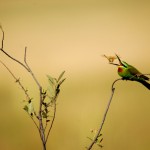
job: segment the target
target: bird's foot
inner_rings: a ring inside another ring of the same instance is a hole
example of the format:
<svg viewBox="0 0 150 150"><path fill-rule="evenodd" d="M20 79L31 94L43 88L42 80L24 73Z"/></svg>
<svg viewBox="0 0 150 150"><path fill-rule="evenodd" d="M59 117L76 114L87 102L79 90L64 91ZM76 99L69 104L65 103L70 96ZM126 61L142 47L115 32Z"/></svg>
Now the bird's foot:
<svg viewBox="0 0 150 150"><path fill-rule="evenodd" d="M122 77L122 80L127 80L125 81L129 80L125 77Z"/></svg>

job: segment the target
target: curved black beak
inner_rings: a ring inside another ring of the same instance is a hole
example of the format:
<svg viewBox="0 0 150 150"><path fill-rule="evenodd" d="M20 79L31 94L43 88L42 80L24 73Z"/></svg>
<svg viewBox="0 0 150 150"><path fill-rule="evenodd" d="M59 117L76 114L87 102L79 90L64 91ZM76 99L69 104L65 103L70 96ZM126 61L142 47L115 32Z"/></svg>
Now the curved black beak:
<svg viewBox="0 0 150 150"><path fill-rule="evenodd" d="M120 65L124 65L123 64L120 59L118 55L116 54L115 54L120 64Z"/></svg>

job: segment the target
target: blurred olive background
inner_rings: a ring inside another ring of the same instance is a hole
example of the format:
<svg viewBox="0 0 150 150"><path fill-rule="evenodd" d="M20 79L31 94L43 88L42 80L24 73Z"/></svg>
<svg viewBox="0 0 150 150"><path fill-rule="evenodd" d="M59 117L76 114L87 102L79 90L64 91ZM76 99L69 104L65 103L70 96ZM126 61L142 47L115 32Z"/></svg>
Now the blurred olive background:
<svg viewBox="0 0 150 150"><path fill-rule="evenodd" d="M64 69L66 71L65 76L67 79L61 87L61 93L58 100L56 119L49 140L47 147L52 150L83 150L91 142L86 138L94 136L90 132L91 129L97 129L101 121L108 101L111 93L111 85L114 80L118 78L116 66L109 65L106 59L100 55L104 54L113 56L115 51L122 59L138 68L142 73L150 73L150 1L145 1L111 0L107 1L99 0L47 0L40 1L30 0L1 0L0 5L0 22L5 32L4 48L8 53L22 61L24 57L24 47L28 46L27 55L27 61L38 79L45 89L48 85L46 75L49 74L57 78ZM133 150L150 149L150 92L145 87L138 83L127 81L120 81L115 84L116 90L102 133L104 139L102 143L105 150L127 150ZM42 148L40 139L36 128L31 120L23 110L24 103L22 101L25 97L23 92L6 69L0 64L1 75L0 79L0 147L4 150L41 150ZM30 75L20 66L8 58L2 53L0 53L0 58L22 82L34 99L34 106L38 109L38 90ZM100 147L94 146L96 150Z"/></svg>

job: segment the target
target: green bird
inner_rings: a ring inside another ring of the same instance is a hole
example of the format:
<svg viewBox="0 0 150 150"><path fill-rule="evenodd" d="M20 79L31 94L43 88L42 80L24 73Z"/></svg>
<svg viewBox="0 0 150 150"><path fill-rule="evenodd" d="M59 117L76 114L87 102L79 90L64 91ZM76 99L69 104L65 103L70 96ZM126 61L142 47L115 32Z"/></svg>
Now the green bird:
<svg viewBox="0 0 150 150"><path fill-rule="evenodd" d="M122 78L123 79L134 81L140 82L142 84L147 88L150 90L150 84L147 82L145 82L149 80L149 78L143 74L134 67L130 65L123 61L121 61L118 55L116 55L119 62L119 64L113 64L118 66L118 73Z"/></svg>

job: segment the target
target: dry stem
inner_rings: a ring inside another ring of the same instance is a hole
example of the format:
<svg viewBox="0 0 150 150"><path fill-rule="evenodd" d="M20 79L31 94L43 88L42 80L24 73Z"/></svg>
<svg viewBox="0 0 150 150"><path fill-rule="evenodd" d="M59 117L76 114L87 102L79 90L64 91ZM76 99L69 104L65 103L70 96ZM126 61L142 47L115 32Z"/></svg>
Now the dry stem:
<svg viewBox="0 0 150 150"><path fill-rule="evenodd" d="M87 149L87 150L91 150L93 146L97 141L101 134L101 131L105 122L106 117L109 109L110 107L111 102L115 91L114 84L118 81L123 79L121 78L117 79L113 82L111 89L112 93L111 91L111 95L106 108L102 121L97 132L97 133L91 143Z"/></svg>
<svg viewBox="0 0 150 150"><path fill-rule="evenodd" d="M45 137L44 129L42 119L42 104L43 100L42 95L42 87L36 78L34 74L28 64L26 60L26 55L27 49L25 46L24 62L26 63L24 64L7 53L4 49L4 31L1 25L0 28L2 32L2 38L0 51L1 51L7 56L11 59L19 64L27 70L30 74L37 85L39 89L39 97L40 101L39 112L38 120L39 118L39 131L40 135L43 145L43 150L46 150L46 146ZM7 66L2 63L12 75L14 77L15 77L8 68ZM22 88L24 91L26 90ZM18 82L19 84L21 83L19 82ZM25 94L27 94L26 91ZM20 86L22 87L21 84Z"/></svg>
<svg viewBox="0 0 150 150"><path fill-rule="evenodd" d="M17 78L7 66L1 61L0 62L0 63L4 64L3 65L8 71L19 85L24 92L26 96L28 101L31 100L31 99L28 93L28 90L25 89L20 80L21 79L17 79ZM37 128L39 131L39 128L33 117L29 115Z"/></svg>

